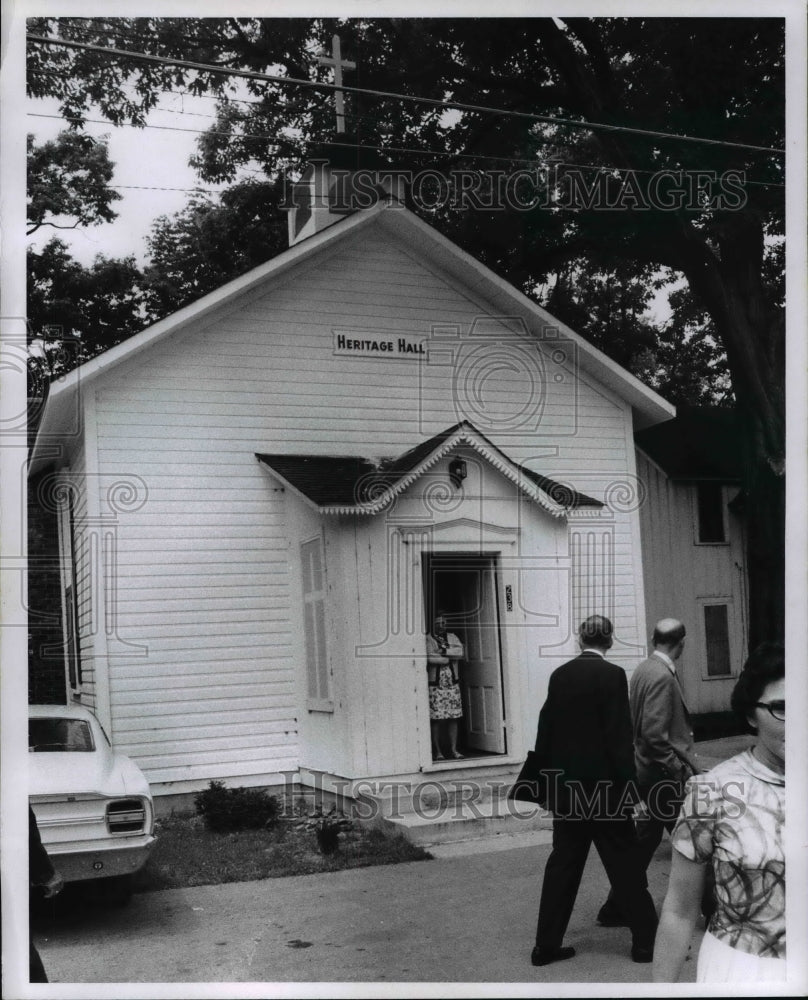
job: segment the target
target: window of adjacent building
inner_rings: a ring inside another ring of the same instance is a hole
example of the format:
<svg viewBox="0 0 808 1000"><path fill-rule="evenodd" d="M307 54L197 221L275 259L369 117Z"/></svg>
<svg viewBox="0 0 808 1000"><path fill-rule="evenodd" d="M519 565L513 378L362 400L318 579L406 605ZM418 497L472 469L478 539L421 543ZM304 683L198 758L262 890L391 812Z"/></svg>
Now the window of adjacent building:
<svg viewBox="0 0 808 1000"><path fill-rule="evenodd" d="M313 710L329 710L333 708L326 638L325 615L325 600L326 592L324 546L322 536L301 543L301 563L303 598L303 616L306 659L307 707Z"/></svg>
<svg viewBox="0 0 808 1000"><path fill-rule="evenodd" d="M725 509L722 485L714 483L700 483L697 487L697 536L699 544L713 544L726 542Z"/></svg>
<svg viewBox="0 0 808 1000"><path fill-rule="evenodd" d="M726 676L731 674L731 667L729 637L728 604L724 603L703 605L707 676L712 677Z"/></svg>
<svg viewBox="0 0 808 1000"><path fill-rule="evenodd" d="M78 609L75 532L75 522L71 490L66 490L67 498L61 505L59 511L60 516L59 529L61 556L64 653L70 689L76 691L81 688L82 677L78 629Z"/></svg>

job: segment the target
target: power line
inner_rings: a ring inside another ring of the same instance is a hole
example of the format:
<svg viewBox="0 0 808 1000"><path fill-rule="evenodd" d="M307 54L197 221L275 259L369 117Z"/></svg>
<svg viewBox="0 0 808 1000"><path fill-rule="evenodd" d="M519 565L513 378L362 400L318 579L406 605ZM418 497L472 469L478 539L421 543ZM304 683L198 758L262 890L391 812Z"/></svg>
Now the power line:
<svg viewBox="0 0 808 1000"><path fill-rule="evenodd" d="M121 124L126 127L137 128L149 128L164 131L172 131L186 133L217 135L233 139L233 133L207 129L184 128L176 126L160 125L149 123L141 125L126 122ZM83 122L92 124L121 126L108 121L75 116L68 116L31 112L27 112L27 117L54 119L70 122ZM237 137L242 140L271 140L278 144L278 137L266 135L245 135Z"/></svg>
<svg viewBox="0 0 808 1000"><path fill-rule="evenodd" d="M168 187L137 185L130 185L110 184L108 187L119 190L143 190L154 191L177 192L186 192L212 194L221 194L223 189L213 189L198 187L189 188L187 187Z"/></svg>
<svg viewBox="0 0 808 1000"><path fill-rule="evenodd" d="M309 139L303 139L307 146L337 147L397 154L428 156L441 156L454 159L467 159L518 164L534 167L546 167L571 168L613 173L657 174L661 171L648 168L623 168L612 165L598 165L571 163L555 159L547 160L521 158L514 156L501 156L471 152L456 152L423 148L388 146ZM139 125L127 122L123 126L133 128L148 128L186 133L217 135L233 139L232 133L206 129L198 129L149 124ZM109 125L109 121L51 114L28 112L28 117L34 117L68 121L80 121L91 124ZM252 135L247 134L236 137L240 142L257 141L268 141L280 147L276 136L258 134ZM775 182L743 180L748 185L781 188L786 186ZM294 140L284 139L286 145L291 146Z"/></svg>
<svg viewBox="0 0 808 1000"><path fill-rule="evenodd" d="M468 159L475 159L532 165L558 162L562 166L605 171L625 169L613 166L570 163L562 163L558 161L541 161L514 156L498 156L480 153L439 151L422 148L423 155L440 155ZM237 103L262 108L265 102L235 98L228 96L219 97L205 94L193 94L168 88L154 88L155 92L178 97L216 101L226 105ZM156 105L148 111L219 120L219 116L168 108ZM377 124L388 124L388 120L378 116L354 111L346 111L346 116L357 122L369 122ZM113 124L106 121L76 117L28 112L30 117L47 117L60 120L101 124ZM416 152L396 148L365 144L329 143L360 149L371 149L381 152ZM785 188L784 184L745 179L744 184L767 187ZM173 129L193 133L223 135L231 137L232 133L224 133L206 129ZM147 123L141 125L125 122L114 126L159 128L172 131L172 126L159 126ZM630 168L636 173L656 173L660 170L673 169L663 166L654 169L646 168ZM278 136L242 135L238 137L241 142L250 139L276 139ZM119 87L135 90L134 85L121 83ZM54 71L42 71L44 75L62 76ZM315 145L316 140L304 140Z"/></svg>
<svg viewBox="0 0 808 1000"><path fill-rule="evenodd" d="M225 92L219 95L203 94L194 94L187 90L177 90L165 87L155 86L151 88L154 93L169 94L184 98L214 101L227 105L236 104L243 104L254 107L261 107L265 105L265 100L252 100L235 97ZM37 76L44 76L53 77L64 80L64 72L60 70L51 70L38 68L36 72ZM135 85L122 81L117 86L122 90L129 90L138 93Z"/></svg>
<svg viewBox="0 0 808 1000"><path fill-rule="evenodd" d="M590 130L600 130L640 135L666 140L696 143L761 152L784 154L784 149L731 142L724 140L690 136L602 123L588 122L458 102L434 99L366 88L331 84L291 77L223 67L215 65L159 56L62 39L27 34L27 40L39 44L61 46L164 65L182 67L200 72L212 73L323 90L360 94L386 99L393 99L448 109L513 117L550 124Z"/></svg>
<svg viewBox="0 0 808 1000"><path fill-rule="evenodd" d="M385 152L422 153L426 155L436 155L467 159L476 159L521 164L532 166L556 163L563 166L602 171L617 171L623 169L615 166L568 163L555 160L540 160L514 156L499 156L481 153L441 151L421 147L417 150L398 147L384 147L379 145L330 142L326 144ZM125 122L114 127L152 128L223 136L232 138L234 133L205 129L184 129L147 123L141 125ZM216 122L220 116L163 107L156 105L149 112L205 118ZM27 116L104 125L106 121L88 118L27 112ZM386 125L386 120L377 116L348 111L346 117L350 117L355 121L365 121ZM185 97L202 97L209 100L220 100L210 95L191 95L183 91L177 91L166 88L155 88L159 93ZM241 141L253 139L270 141L277 140L277 135L251 135L242 133L236 137ZM747 185L784 188L784 184L745 179ZM670 168L662 166L655 168L631 168L634 173L653 174ZM233 99L246 104L262 106L264 102ZM307 139L308 144L317 144L317 140ZM284 136L286 142L293 143L293 139ZM241 119L239 123L243 125L247 119ZM120 85L134 89L132 85ZM223 103L230 103L228 98Z"/></svg>

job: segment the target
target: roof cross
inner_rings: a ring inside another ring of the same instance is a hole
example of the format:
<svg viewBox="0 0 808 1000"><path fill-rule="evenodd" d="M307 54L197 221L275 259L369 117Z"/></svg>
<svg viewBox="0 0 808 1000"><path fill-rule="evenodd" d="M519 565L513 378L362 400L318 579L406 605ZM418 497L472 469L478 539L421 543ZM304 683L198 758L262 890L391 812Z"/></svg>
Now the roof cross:
<svg viewBox="0 0 808 1000"><path fill-rule="evenodd" d="M322 65L332 66L334 70L334 83L338 89L343 84L342 69L356 69L356 63L341 58L341 48L339 35L335 34L332 39L332 56L323 55L317 56L317 62ZM337 89L335 93L336 117L336 133L345 133L344 104L343 90Z"/></svg>

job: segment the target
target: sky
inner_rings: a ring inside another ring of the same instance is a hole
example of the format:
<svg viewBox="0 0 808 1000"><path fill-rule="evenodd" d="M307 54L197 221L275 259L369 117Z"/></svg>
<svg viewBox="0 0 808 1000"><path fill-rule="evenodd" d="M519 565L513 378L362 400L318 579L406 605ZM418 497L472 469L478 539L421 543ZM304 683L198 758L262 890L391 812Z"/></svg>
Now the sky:
<svg viewBox="0 0 808 1000"><path fill-rule="evenodd" d="M210 98L165 94L160 98L160 109L149 114L147 127L116 126L91 113L88 117L99 119L100 124L88 122L84 131L94 137L108 137L109 155L115 166L113 184L122 198L112 206L119 216L113 222L71 230L59 230L45 226L30 237L31 244L39 249L55 235L70 246L74 257L86 267L99 253L112 257L122 257L134 254L139 264L143 264L147 254L146 238L158 216L181 211L195 186L215 192L226 186L201 182L187 162L194 151L198 132L210 126L216 105ZM58 101L54 99L27 99L26 128L40 143L53 139L68 125L58 114Z"/></svg>

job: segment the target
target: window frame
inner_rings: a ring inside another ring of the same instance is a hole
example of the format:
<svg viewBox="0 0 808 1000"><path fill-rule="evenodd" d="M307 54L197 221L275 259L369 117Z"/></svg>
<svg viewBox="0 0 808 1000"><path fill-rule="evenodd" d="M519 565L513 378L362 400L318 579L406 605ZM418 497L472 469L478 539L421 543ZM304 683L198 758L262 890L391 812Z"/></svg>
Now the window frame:
<svg viewBox="0 0 808 1000"><path fill-rule="evenodd" d="M730 545L729 533L727 493L724 484L706 480L695 483L692 490L693 506L694 544L699 547L712 546L726 546ZM701 540L701 516L700 491L707 486L717 488L720 499L720 508L723 538L715 541Z"/></svg>
<svg viewBox="0 0 808 1000"><path fill-rule="evenodd" d="M732 642L734 610L734 601L732 597L726 596L698 598L699 615L700 651L703 655L701 677L703 681L714 682L726 681L737 677L738 673L737 665L734 661ZM729 665L729 672L722 674L709 674L708 669L707 622L705 608L715 606L726 606L727 634L727 645Z"/></svg>
<svg viewBox="0 0 808 1000"><path fill-rule="evenodd" d="M328 631L326 625L327 599L327 575L324 537L321 533L301 540L299 548L302 607L301 617L305 663L306 708L310 712L334 713L333 684L329 651ZM307 591L307 578L313 571L307 567L307 548L316 543L320 566L321 586ZM314 607L313 616L320 616L320 622L315 621L314 633L307 627L308 607ZM312 694L312 679L316 693ZM318 636L322 638L322 648L319 643ZM311 659L314 651L315 660Z"/></svg>
<svg viewBox="0 0 808 1000"><path fill-rule="evenodd" d="M67 688L73 697L80 695L83 685L80 636L79 627L79 605L75 529L75 515L72 490L68 487L59 506L58 528L60 555L60 592L62 611L62 630L64 665Z"/></svg>

